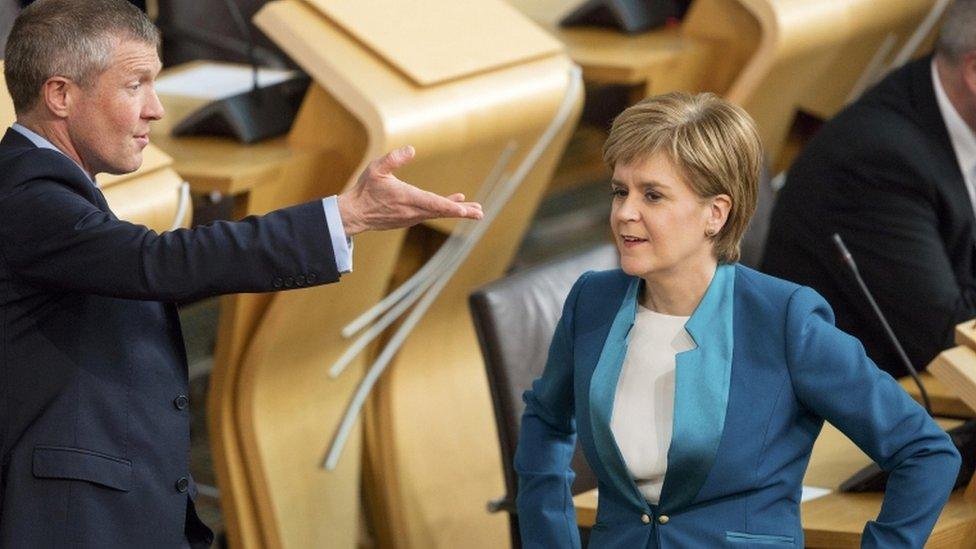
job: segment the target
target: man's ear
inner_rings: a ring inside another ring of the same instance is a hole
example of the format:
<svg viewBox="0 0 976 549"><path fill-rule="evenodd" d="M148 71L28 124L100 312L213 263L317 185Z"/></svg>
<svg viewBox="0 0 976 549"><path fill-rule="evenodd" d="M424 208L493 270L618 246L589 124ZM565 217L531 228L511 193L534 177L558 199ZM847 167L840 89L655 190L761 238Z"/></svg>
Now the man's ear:
<svg viewBox="0 0 976 549"><path fill-rule="evenodd" d="M52 76L45 81L41 89L41 101L46 107L50 113L60 118L64 118L68 116L70 112L72 103L72 94L73 88L76 88L71 80L61 76Z"/></svg>
<svg viewBox="0 0 976 549"><path fill-rule="evenodd" d="M715 234L719 232L727 222L732 205L732 200L727 194L720 194L710 198L710 206L708 224L709 233Z"/></svg>

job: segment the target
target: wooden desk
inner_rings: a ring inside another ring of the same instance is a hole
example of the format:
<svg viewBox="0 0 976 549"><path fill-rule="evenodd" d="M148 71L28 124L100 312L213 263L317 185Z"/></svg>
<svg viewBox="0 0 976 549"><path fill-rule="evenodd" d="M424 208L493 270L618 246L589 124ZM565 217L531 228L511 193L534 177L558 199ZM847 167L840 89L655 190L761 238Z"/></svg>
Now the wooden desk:
<svg viewBox="0 0 976 549"><path fill-rule="evenodd" d="M928 372L921 372L920 378L928 393L934 415L939 417L972 418L976 413L959 398L954 391L950 390L943 382ZM909 375L898 380L901 385L912 398L921 404L922 400L917 386Z"/></svg>
<svg viewBox="0 0 976 549"><path fill-rule="evenodd" d="M174 95L160 95L166 113L163 119L152 124L152 142L173 157L175 170L189 181L194 193L218 192L225 195L242 195L257 187L272 182L280 176L283 167L296 162L308 162L323 154L322 149L305 147L289 142L286 135L245 146L230 138L202 137L184 137L176 138L170 135L171 129L189 113L208 102L208 100ZM192 62L162 71L163 77L211 62Z"/></svg>
<svg viewBox="0 0 976 549"><path fill-rule="evenodd" d="M684 71L672 71L680 58L701 45L684 37L678 26L655 29L636 35L629 35L613 29L578 27L566 28L559 26L559 22L566 13L579 5L579 0L507 0L514 6L562 42L573 61L582 67L584 79L590 83L642 86L641 97L650 93L652 76L661 80L670 72L688 73L686 66ZM654 93L666 91L662 89Z"/></svg>
<svg viewBox="0 0 976 549"><path fill-rule="evenodd" d="M801 519L803 523L806 547L826 548L859 547L861 533L866 522L877 517L882 503L882 494L845 494L834 492L801 504ZM809 467L804 479L805 485L836 489L842 481L870 462L869 458L833 426L826 424L814 446ZM952 494L937 523L926 547L931 548L969 548L976 531L976 502L967 498L963 490L958 490ZM574 497L578 524L591 527L596 518L597 494L595 490ZM940 427L950 428L960 423L956 420L939 420Z"/></svg>

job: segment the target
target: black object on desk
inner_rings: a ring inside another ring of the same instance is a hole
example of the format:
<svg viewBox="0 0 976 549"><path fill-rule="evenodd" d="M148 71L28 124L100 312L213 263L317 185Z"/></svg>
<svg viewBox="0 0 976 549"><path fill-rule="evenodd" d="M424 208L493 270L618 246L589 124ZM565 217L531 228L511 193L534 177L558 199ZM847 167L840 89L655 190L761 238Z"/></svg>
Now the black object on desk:
<svg viewBox="0 0 976 549"><path fill-rule="evenodd" d="M193 112L174 126L172 132L173 136L184 136L199 135L232 137L242 143L247 144L284 134L290 129L311 79L304 74L267 87L257 87L242 93L211 102Z"/></svg>
<svg viewBox="0 0 976 549"><path fill-rule="evenodd" d="M688 9L691 0L587 0L560 21L560 26L600 26L617 28L629 34L636 34L662 25L669 19L680 19Z"/></svg>
<svg viewBox="0 0 976 549"><path fill-rule="evenodd" d="M965 423L947 431L960 454L962 459L961 467L954 486L957 489L968 485L976 469L976 420L970 420ZM877 464L873 463L858 471L840 485L839 490L843 492L859 493L868 492L884 492L888 478L888 472L884 471Z"/></svg>

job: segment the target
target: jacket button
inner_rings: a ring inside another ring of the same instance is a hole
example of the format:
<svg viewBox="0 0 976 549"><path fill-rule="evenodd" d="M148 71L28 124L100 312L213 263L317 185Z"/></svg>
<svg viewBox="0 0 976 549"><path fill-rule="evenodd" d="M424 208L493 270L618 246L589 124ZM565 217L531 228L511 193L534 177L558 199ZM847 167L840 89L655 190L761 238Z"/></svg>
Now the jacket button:
<svg viewBox="0 0 976 549"><path fill-rule="evenodd" d="M176 481L175 486L176 490L180 493L186 493L188 489L189 485L189 480L185 477L181 477Z"/></svg>
<svg viewBox="0 0 976 549"><path fill-rule="evenodd" d="M176 397L173 402L175 407L179 410L185 410L189 404L189 400L187 396L181 394Z"/></svg>
<svg viewBox="0 0 976 549"><path fill-rule="evenodd" d="M668 523L670 518L666 515L659 515L658 520L659 524L663 525Z"/></svg>
<svg viewBox="0 0 976 549"><path fill-rule="evenodd" d="M308 273L306 278L307 278L308 283L313 283L317 280L317 275L314 273Z"/></svg>
<svg viewBox="0 0 976 549"><path fill-rule="evenodd" d="M650 515L644 514L641 516L641 520L643 524L648 524L652 521L651 520L649 516Z"/></svg>
<svg viewBox="0 0 976 549"><path fill-rule="evenodd" d="M286 288L290 288L294 287L295 283L295 281L293 277L287 277L284 282L284 284Z"/></svg>
<svg viewBox="0 0 976 549"><path fill-rule="evenodd" d="M304 275L300 275L296 277L296 285L300 287L304 286L306 283L306 278Z"/></svg>
<svg viewBox="0 0 976 549"><path fill-rule="evenodd" d="M275 278L272 283L273 287L277 289L282 287L284 281L280 278Z"/></svg>

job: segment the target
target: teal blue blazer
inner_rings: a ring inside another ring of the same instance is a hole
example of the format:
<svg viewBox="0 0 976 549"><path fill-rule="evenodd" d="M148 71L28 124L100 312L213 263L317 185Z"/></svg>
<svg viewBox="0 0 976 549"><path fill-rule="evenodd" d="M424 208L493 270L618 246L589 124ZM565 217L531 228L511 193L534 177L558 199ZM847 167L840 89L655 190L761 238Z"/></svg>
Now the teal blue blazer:
<svg viewBox="0 0 976 549"><path fill-rule="evenodd" d="M831 309L815 291L736 265L720 265L703 299L685 326L697 347L677 355L673 432L659 505L649 505L632 480L610 429L615 391L635 316L641 281L618 270L586 273L573 287L554 335L544 373L527 392L515 465L520 480L517 501L521 537L526 548L580 547L570 487L575 476L569 468L577 435L590 465L598 479L599 509L590 539L591 548L803 547L799 502L804 471L824 420L830 421L891 474L880 516L864 526L862 547L897 548L922 547L950 493L960 465L960 457L947 436L890 376L873 365L858 341L835 327Z"/></svg>

